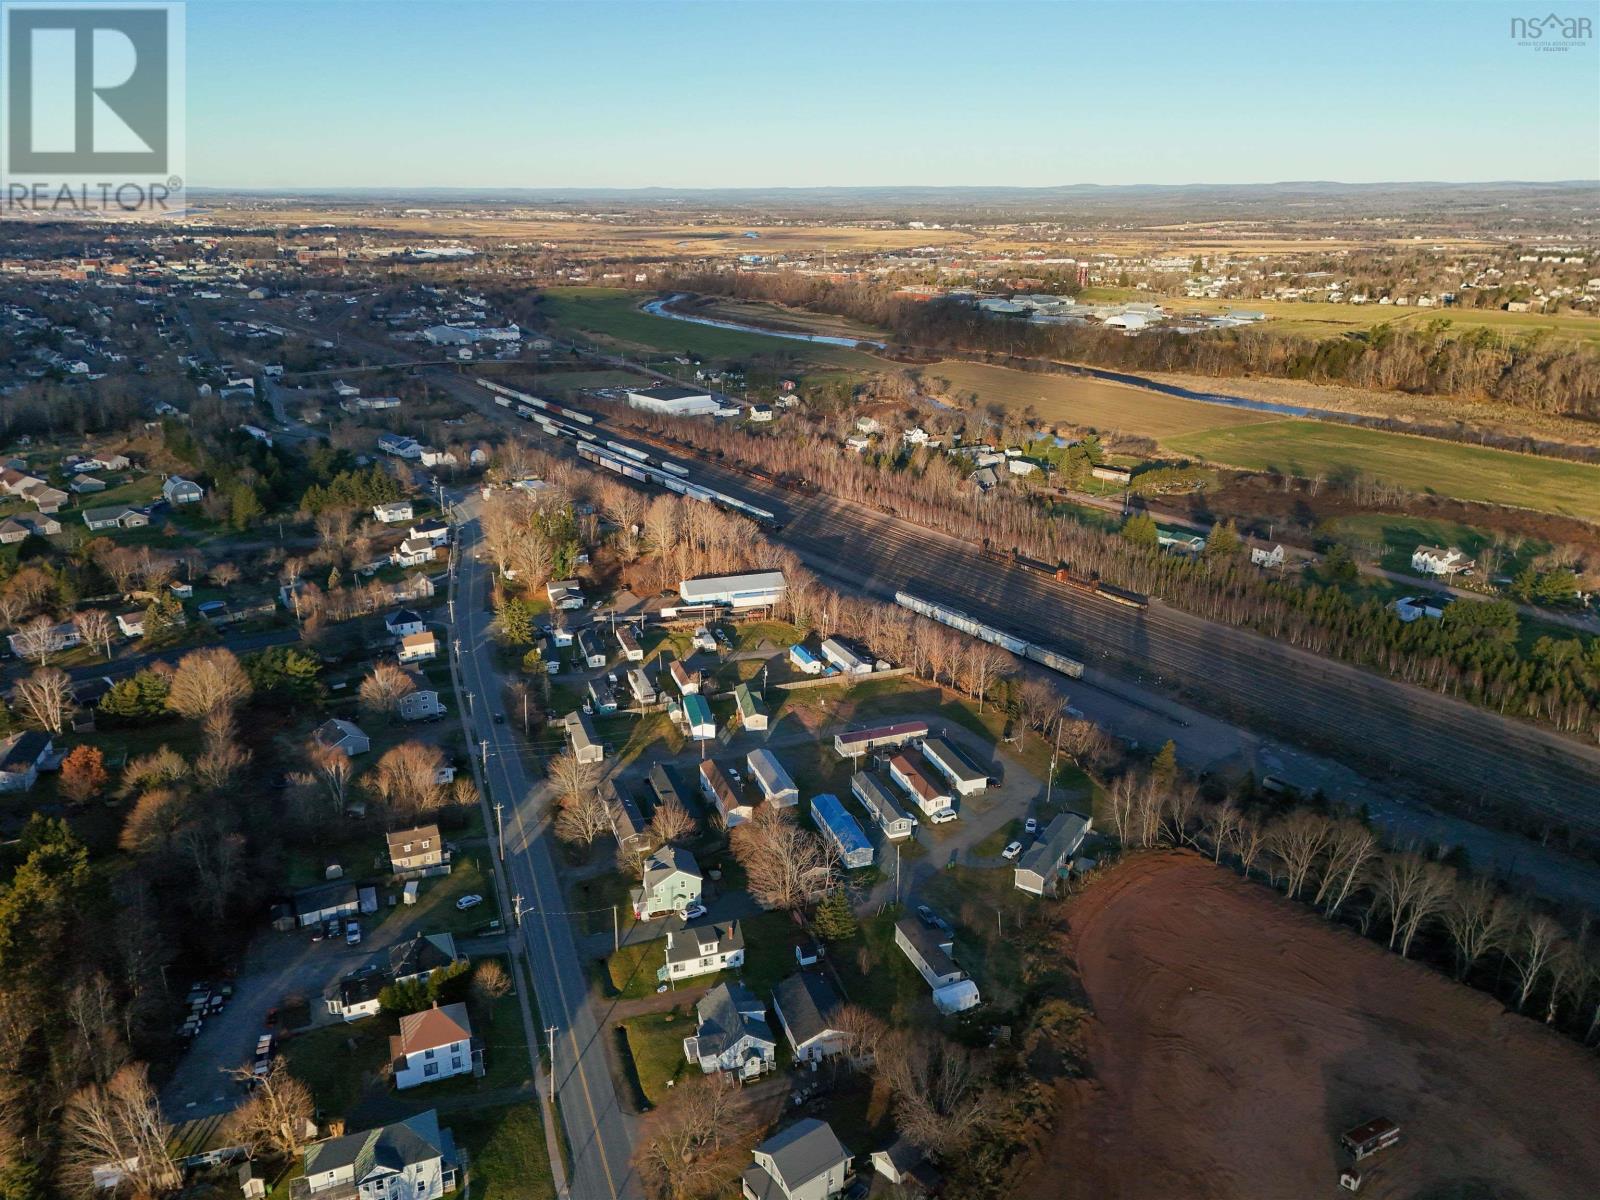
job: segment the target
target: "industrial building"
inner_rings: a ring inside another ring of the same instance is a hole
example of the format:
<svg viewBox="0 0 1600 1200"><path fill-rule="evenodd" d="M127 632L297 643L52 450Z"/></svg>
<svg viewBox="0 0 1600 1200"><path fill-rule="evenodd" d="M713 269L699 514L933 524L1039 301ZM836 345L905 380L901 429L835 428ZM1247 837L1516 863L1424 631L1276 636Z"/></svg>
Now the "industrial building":
<svg viewBox="0 0 1600 1200"><path fill-rule="evenodd" d="M781 599L785 588L785 578L779 570L738 575L684 580L680 582L679 596L686 605L731 607L736 610L774 605Z"/></svg>
<svg viewBox="0 0 1600 1200"><path fill-rule="evenodd" d="M675 385L662 385L648 388L627 390L627 398L630 406L645 410L681 416L710 415L719 411L721 405L710 393L702 390Z"/></svg>

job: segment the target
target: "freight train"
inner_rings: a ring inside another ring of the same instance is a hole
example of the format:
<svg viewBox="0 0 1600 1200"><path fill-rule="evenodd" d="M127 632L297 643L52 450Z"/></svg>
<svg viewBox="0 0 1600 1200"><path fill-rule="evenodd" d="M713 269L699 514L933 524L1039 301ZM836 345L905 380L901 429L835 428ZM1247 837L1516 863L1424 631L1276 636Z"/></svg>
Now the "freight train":
<svg viewBox="0 0 1600 1200"><path fill-rule="evenodd" d="M920 598L902 590L895 593L896 603L918 614L1000 647L1015 655L1028 659L1075 679L1083 677L1084 665L1076 660L983 623L953 608Z"/></svg>
<svg viewBox="0 0 1600 1200"><path fill-rule="evenodd" d="M1025 557L1015 548L1008 552L998 551L986 539L980 549L980 556L991 561L1000 562L1045 574L1074 591L1126 607L1141 609L1148 608L1148 597L1140 593L1112 585L1097 578L1078 574L1065 564L1052 566Z"/></svg>

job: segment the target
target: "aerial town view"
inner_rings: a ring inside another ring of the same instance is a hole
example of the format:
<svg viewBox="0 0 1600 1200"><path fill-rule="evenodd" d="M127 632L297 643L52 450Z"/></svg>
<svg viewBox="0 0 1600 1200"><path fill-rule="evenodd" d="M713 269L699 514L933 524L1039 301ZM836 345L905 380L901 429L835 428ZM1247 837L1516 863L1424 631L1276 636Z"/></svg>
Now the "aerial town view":
<svg viewBox="0 0 1600 1200"><path fill-rule="evenodd" d="M1593 1200L1600 1181L1600 8L1475 2L733 1L129 0L0 4L0 1200L1337 1200Z"/></svg>

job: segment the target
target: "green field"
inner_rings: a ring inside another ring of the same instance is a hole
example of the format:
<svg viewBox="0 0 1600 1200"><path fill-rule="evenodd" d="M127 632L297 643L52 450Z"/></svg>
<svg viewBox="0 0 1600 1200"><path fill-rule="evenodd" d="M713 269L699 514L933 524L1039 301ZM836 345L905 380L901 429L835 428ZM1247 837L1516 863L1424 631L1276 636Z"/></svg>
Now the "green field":
<svg viewBox="0 0 1600 1200"><path fill-rule="evenodd" d="M1557 513L1600 521L1600 467L1354 427L1303 420L1277 420L1164 438L1164 445L1172 451L1219 464L1251 470L1270 470L1301 477L1323 476L1331 480L1362 474L1418 492Z"/></svg>
<svg viewBox="0 0 1600 1200"><path fill-rule="evenodd" d="M630 290L599 288L554 288L544 291L540 306L557 328L605 338L653 351L718 360L746 360L756 358L872 370L881 369L883 364L871 356L853 350L692 324L647 314L637 307L650 297Z"/></svg>
<svg viewBox="0 0 1600 1200"><path fill-rule="evenodd" d="M479 1200L553 1200L556 1194L539 1109L535 1102L511 1106L452 1112L441 1118L441 1124L451 1129L457 1144L469 1157L471 1194Z"/></svg>
<svg viewBox="0 0 1600 1200"><path fill-rule="evenodd" d="M1339 536L1381 548L1380 565L1391 570L1409 571L1412 552L1417 545L1458 546L1470 556L1477 557L1492 541L1492 535L1487 531L1456 522L1429 518L1384 514L1363 514L1339 518L1329 523L1328 528ZM1509 553L1497 573L1512 574L1531 559L1550 550L1548 543L1527 539L1514 559Z"/></svg>

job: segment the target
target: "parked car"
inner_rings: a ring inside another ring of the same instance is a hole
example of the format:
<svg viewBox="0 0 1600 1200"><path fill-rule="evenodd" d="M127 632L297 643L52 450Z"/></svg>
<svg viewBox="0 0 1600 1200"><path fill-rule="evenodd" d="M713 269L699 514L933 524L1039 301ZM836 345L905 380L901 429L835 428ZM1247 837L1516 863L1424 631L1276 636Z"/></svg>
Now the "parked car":
<svg viewBox="0 0 1600 1200"><path fill-rule="evenodd" d="M916 907L916 912L919 918L926 927L934 929L937 925L937 918L931 909L926 904L921 904Z"/></svg>
<svg viewBox="0 0 1600 1200"><path fill-rule="evenodd" d="M494 716L494 723L498 725L504 725L506 720L504 712L497 712Z"/></svg>
<svg viewBox="0 0 1600 1200"><path fill-rule="evenodd" d="M706 906L701 903L697 902L690 905L683 910L683 917L688 920L698 919L705 916L707 912Z"/></svg>
<svg viewBox="0 0 1600 1200"><path fill-rule="evenodd" d="M1014 841L1005 847L1002 853L1002 857L1007 860L1013 860L1019 855L1022 849L1022 843L1018 841Z"/></svg>
<svg viewBox="0 0 1600 1200"><path fill-rule="evenodd" d="M339 919L335 917L327 920L325 927L325 936L329 939L337 939L342 933L341 925Z"/></svg>
<svg viewBox="0 0 1600 1200"><path fill-rule="evenodd" d="M1026 833L1031 835L1037 834L1039 827L1038 819L1030 817L1025 822L1024 829Z"/></svg>
<svg viewBox="0 0 1600 1200"><path fill-rule="evenodd" d="M345 930L346 945L355 945L360 944L362 937L361 927L358 921L351 919L346 923Z"/></svg>
<svg viewBox="0 0 1600 1200"><path fill-rule="evenodd" d="M477 906L483 902L483 896L476 894L468 894L459 898L456 902L457 909L461 911L465 911Z"/></svg>

